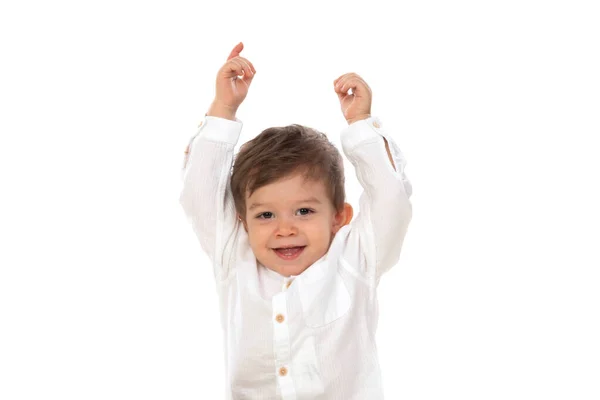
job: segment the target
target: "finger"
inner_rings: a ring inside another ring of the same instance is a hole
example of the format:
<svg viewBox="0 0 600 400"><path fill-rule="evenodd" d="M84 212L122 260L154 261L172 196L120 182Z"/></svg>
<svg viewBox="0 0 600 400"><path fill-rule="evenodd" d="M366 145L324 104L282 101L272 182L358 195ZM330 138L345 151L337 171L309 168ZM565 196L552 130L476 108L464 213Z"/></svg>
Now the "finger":
<svg viewBox="0 0 600 400"><path fill-rule="evenodd" d="M244 63L244 73L242 77L237 79L241 79L248 87L254 77L254 73L253 72L248 65ZM239 60L242 62L244 61Z"/></svg>
<svg viewBox="0 0 600 400"><path fill-rule="evenodd" d="M242 57L239 57L249 64L249 66L250 66L253 73L256 73L256 70L252 63L247 59Z"/></svg>
<svg viewBox="0 0 600 400"><path fill-rule="evenodd" d="M358 75L348 82L349 88L351 88L352 89L354 93L358 93L358 95L367 94L365 93L370 92L370 88L366 82Z"/></svg>
<svg viewBox="0 0 600 400"><path fill-rule="evenodd" d="M241 57L238 57L237 60L241 61L244 65L244 71L249 73L245 75L254 75L255 71L255 70L250 62L250 61L245 58Z"/></svg>
<svg viewBox="0 0 600 400"><path fill-rule="evenodd" d="M239 58L235 58L230 60L225 64L225 65L223 69L226 76L231 78L243 75L243 71L244 65L237 59Z"/></svg>
<svg viewBox="0 0 600 400"><path fill-rule="evenodd" d="M348 78L341 83L339 90L344 93L348 93L348 90L352 89L353 94L363 95L370 92L370 88L363 79L356 75Z"/></svg>
<svg viewBox="0 0 600 400"><path fill-rule="evenodd" d="M340 81L341 79L345 79L354 76L359 76L356 73L352 72L348 73L346 73L339 76L336 80L336 81Z"/></svg>
<svg viewBox="0 0 600 400"><path fill-rule="evenodd" d="M342 87L344 83L344 81L339 81L338 84L338 86L336 86L335 91L337 95L339 100L342 101L348 97L351 96L353 96L353 92L352 94L348 94L348 90L342 90Z"/></svg>
<svg viewBox="0 0 600 400"><path fill-rule="evenodd" d="M353 80L352 76L346 76L342 77L338 82L336 86L336 91L340 92L341 93L347 93L350 86L348 84Z"/></svg>
<svg viewBox="0 0 600 400"><path fill-rule="evenodd" d="M342 91L343 86L356 74L352 73L348 73L343 75L338 79L338 80L336 84L336 91ZM344 93L347 92L347 89L346 89Z"/></svg>
<svg viewBox="0 0 600 400"><path fill-rule="evenodd" d="M244 47L242 42L241 42L237 44L230 53L227 59L228 60L233 59L231 58L237 57Z"/></svg>
<svg viewBox="0 0 600 400"><path fill-rule="evenodd" d="M345 93L336 92L336 93L338 97L339 101L342 101L349 96L351 96Z"/></svg>
<svg viewBox="0 0 600 400"><path fill-rule="evenodd" d="M355 73L347 73L340 75L334 82L334 84L337 84L341 79L346 78L354 74Z"/></svg>
<svg viewBox="0 0 600 400"><path fill-rule="evenodd" d="M338 77L338 78L334 80L334 89L338 90L337 89L338 84L341 80L341 79L345 77L347 75L345 74Z"/></svg>
<svg viewBox="0 0 600 400"><path fill-rule="evenodd" d="M240 79L243 83L245 83L247 87L249 87L254 77L254 75L246 75Z"/></svg>
<svg viewBox="0 0 600 400"><path fill-rule="evenodd" d="M346 92L342 92L341 90L336 88L335 91L335 92L337 95L339 100L342 101L348 97L353 95L347 93L347 90Z"/></svg>
<svg viewBox="0 0 600 400"><path fill-rule="evenodd" d="M246 59L238 56L228 61L226 65L226 73L228 77L241 76L253 76L255 72L249 64L252 64ZM237 75L232 75L234 70ZM236 67L232 67L233 64Z"/></svg>
<svg viewBox="0 0 600 400"><path fill-rule="evenodd" d="M357 84L356 90L359 91L358 94L359 96L366 95L371 95L372 91L370 87L366 82L365 80L358 76L357 75L358 82L358 86Z"/></svg>

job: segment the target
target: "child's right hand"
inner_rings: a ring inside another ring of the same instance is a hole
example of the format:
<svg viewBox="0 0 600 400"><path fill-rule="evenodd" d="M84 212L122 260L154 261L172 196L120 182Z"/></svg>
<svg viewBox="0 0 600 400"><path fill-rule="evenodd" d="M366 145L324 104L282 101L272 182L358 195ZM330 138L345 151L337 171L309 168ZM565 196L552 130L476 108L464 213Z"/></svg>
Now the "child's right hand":
<svg viewBox="0 0 600 400"><path fill-rule="evenodd" d="M216 94L208 112L206 115L213 116L235 120L235 115L238 108L245 98L248 92L249 87L256 71L251 62L239 55L243 48L243 44L241 41L231 52L226 62L218 72L216 82Z"/></svg>

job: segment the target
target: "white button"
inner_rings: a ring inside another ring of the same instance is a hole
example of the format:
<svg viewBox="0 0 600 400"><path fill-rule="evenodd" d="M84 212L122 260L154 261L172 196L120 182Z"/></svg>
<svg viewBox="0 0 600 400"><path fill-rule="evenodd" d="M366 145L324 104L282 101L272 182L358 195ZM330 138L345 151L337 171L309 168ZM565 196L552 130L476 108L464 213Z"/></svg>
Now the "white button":
<svg viewBox="0 0 600 400"><path fill-rule="evenodd" d="M376 121L375 122L374 120L373 125L375 128L380 128L380 124Z"/></svg>

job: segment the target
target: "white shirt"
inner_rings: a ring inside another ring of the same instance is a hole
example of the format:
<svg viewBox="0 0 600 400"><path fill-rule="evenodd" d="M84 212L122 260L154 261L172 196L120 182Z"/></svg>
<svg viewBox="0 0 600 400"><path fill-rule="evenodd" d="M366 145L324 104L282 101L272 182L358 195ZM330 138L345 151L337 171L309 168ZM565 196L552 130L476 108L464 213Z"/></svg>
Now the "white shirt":
<svg viewBox="0 0 600 400"><path fill-rule="evenodd" d="M182 172L183 184L180 202L203 249L212 261L219 296L222 328L225 337L226 399L281 400L321 399L336 400L377 400L383 398L382 386L375 339L378 316L376 289L381 275L398 262L403 241L412 216L411 185L404 172L406 162L398 146L382 129L378 119L372 118L356 122L344 129L341 135L342 150L355 168L358 179L364 190L360 198L360 212L352 222L338 231L327 253L298 276L286 278L258 263L249 245L247 234L237 219L229 182L234 152L242 127L242 122L207 116L189 145ZM392 167L382 137L387 139L396 169Z"/></svg>

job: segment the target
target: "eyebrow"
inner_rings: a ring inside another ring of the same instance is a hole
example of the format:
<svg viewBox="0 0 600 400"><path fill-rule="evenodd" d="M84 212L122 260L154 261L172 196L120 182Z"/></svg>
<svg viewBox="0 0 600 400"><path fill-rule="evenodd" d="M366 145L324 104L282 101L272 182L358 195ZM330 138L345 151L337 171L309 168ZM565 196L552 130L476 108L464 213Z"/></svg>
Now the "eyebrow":
<svg viewBox="0 0 600 400"><path fill-rule="evenodd" d="M321 204L321 201L314 197L312 197L310 198L298 201L295 203L310 203ZM269 203L254 203L252 204L251 204L248 210L250 211L256 208L269 205Z"/></svg>

